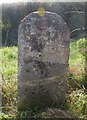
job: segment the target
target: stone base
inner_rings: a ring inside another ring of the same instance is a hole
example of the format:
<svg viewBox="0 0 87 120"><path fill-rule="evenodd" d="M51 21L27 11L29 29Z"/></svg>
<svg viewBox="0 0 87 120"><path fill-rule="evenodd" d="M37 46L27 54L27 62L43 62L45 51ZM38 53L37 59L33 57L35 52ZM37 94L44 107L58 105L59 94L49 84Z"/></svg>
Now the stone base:
<svg viewBox="0 0 87 120"><path fill-rule="evenodd" d="M38 109L42 109L55 106L58 107L65 101L66 87L66 81L65 83L66 79L65 81L66 78L62 78L61 76L60 80L58 77L52 77L54 78L50 78L43 80L35 81L25 82L27 83L22 83L20 84L19 82L18 90L18 94L19 92L18 97L19 97L18 102L18 109L21 111L27 110L28 108L33 109L33 110L37 108Z"/></svg>
<svg viewBox="0 0 87 120"><path fill-rule="evenodd" d="M25 112L21 112L17 117L18 119L16 120L34 120L32 119L39 120L46 120L44 119L51 120L58 120L62 119L63 120L68 120L68 119L72 120L70 119L75 120L79 120L79 119L72 111L68 110L63 110L56 108L48 108L44 110L39 112L33 112L33 115L31 111L31 113L28 111L26 111L26 114L22 114Z"/></svg>

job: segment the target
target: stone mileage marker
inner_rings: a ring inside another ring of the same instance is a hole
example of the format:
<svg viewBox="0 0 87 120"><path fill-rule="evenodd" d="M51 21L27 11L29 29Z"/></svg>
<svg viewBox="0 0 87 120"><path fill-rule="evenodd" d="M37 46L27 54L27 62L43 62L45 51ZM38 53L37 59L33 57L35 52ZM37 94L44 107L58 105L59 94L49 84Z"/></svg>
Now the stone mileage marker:
<svg viewBox="0 0 87 120"><path fill-rule="evenodd" d="M66 84L67 80L66 73L68 69L69 51L69 47L70 35L69 30L66 24L62 18L58 15L56 13L48 12L46 11L44 15L42 16L39 15L38 12L34 12L25 17L22 21L19 27L18 34L18 68L19 66L18 75L18 109L21 111L26 110L29 108L33 109L37 108L38 109L42 109L48 107L52 107L56 106L57 107L63 103L65 99L66 89Z"/></svg>

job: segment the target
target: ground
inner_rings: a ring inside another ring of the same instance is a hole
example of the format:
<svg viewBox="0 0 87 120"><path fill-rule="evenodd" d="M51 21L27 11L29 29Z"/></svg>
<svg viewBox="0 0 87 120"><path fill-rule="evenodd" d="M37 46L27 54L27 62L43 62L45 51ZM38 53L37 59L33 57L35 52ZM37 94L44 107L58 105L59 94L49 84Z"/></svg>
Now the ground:
<svg viewBox="0 0 87 120"><path fill-rule="evenodd" d="M74 116L83 118L82 117L86 118L87 116L87 93L85 92L86 90L84 86L84 57L80 53L78 49L77 42L79 40L71 40L70 47L70 53L69 66L68 81L67 85L68 87L67 100L65 104L66 105L61 106L61 108L62 110L57 109L49 108L47 110L39 112L39 114L37 111L33 111L33 116L37 115L40 116L44 117L49 116L58 116L60 113L62 117L64 114L70 116L68 115L72 116L74 113ZM3 112L0 113L2 116L2 120L4 120L6 117L6 120L9 120L9 116L13 120L14 117L15 119L17 112L17 81L18 63L17 61L18 57L18 48L14 46L10 47L2 47L0 50L0 51L2 54L2 72L1 72L3 84L2 89L2 95L3 99L2 104L3 104L2 108ZM32 110L29 110L28 113L31 114L32 112ZM25 115L27 111L24 111L23 115ZM66 111L66 114L63 112Z"/></svg>

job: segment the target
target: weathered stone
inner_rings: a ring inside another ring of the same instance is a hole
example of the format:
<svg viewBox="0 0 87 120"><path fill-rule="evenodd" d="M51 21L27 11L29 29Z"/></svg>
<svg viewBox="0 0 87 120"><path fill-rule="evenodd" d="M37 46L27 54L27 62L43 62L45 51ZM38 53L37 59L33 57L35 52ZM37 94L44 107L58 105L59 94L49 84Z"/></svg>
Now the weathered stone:
<svg viewBox="0 0 87 120"><path fill-rule="evenodd" d="M70 37L69 30L66 24L60 16L54 13L49 12L45 12L45 16L39 16L38 12L34 12L25 17L21 23L19 28L18 39L19 56L19 60L18 65L19 63L18 82L18 87L19 103L19 107L22 111L23 110L29 107L32 108L42 108L52 106L58 106L59 104L64 102L66 90L66 82L67 78L66 77L66 73L68 68L69 52L69 39Z"/></svg>

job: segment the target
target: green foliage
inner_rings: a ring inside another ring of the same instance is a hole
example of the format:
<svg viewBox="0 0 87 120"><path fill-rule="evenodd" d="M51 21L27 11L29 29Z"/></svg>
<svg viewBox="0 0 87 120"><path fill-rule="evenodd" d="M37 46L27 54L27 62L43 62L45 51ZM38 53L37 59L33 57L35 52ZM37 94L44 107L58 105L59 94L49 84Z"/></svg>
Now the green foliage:
<svg viewBox="0 0 87 120"><path fill-rule="evenodd" d="M75 90L77 91L73 91L70 95L70 99L69 103L70 107L77 116L78 114L78 117L80 117L87 114L87 109L86 111L87 107L87 96L84 92L84 90Z"/></svg>
<svg viewBox="0 0 87 120"><path fill-rule="evenodd" d="M4 114L5 113L0 112L0 119L4 120L7 119L8 119L8 115Z"/></svg>
<svg viewBox="0 0 87 120"><path fill-rule="evenodd" d="M77 83L78 84L79 83L80 85L83 81L84 77L84 71L85 59L81 53L80 53L78 48L77 43L79 40L75 41L76 40L71 40L70 47L70 52L69 65L69 77L68 75L69 79L75 80Z"/></svg>
<svg viewBox="0 0 87 120"><path fill-rule="evenodd" d="M2 103L2 107L3 105L2 109L5 113L14 114L16 114L17 102L17 81L15 80L11 80L13 81L3 81L2 95L3 100Z"/></svg>
<svg viewBox="0 0 87 120"><path fill-rule="evenodd" d="M71 40L70 47L70 56L69 61L70 67L74 66L72 67L77 67L79 69L83 68L83 63L84 65L83 61L83 57L81 53L80 53L78 49L77 42L80 40L74 41L76 40Z"/></svg>
<svg viewBox="0 0 87 120"><path fill-rule="evenodd" d="M2 112L0 112L0 120L17 120L14 118L16 118L15 114L14 116L10 114L11 115L8 115Z"/></svg>
<svg viewBox="0 0 87 120"><path fill-rule="evenodd" d="M16 115L17 111L16 112L17 108L17 81L18 63L17 64L18 56L18 48L16 47L4 47L0 49L0 54L2 51L2 72L3 86L2 90L3 102L2 110L3 108L4 113L0 113L4 117L2 117L3 119L2 120L6 119L5 118L9 120L9 116L14 116ZM71 88L69 88L70 94L69 93L70 98L67 102L67 105L68 103L70 109L78 116L82 116L87 114L86 112L87 106L87 96L82 88L80 83L82 80L83 82L83 76L82 76L84 64L84 58L80 51L79 53L78 45L78 41L72 40L70 46L70 61L69 59L70 67L69 65L70 71L69 78L69 82L71 82L70 80L72 80L72 82L71 85L75 80L76 87L74 90L75 91L71 91L70 92ZM24 115L26 114L26 110L23 114ZM29 115L31 112L32 111L28 111ZM75 86L74 84L73 87L75 87ZM12 120L15 118L13 117L13 119ZM79 80L80 82L78 82Z"/></svg>
<svg viewBox="0 0 87 120"><path fill-rule="evenodd" d="M18 72L17 58L18 54L17 56L17 47L4 47L0 49L0 51L2 54L2 78L3 82L2 93L2 100L3 98L2 105L2 110L3 110L5 114L2 114L2 120L6 119L5 118L5 117L9 118L9 114L13 115L16 114L17 97L17 70Z"/></svg>
<svg viewBox="0 0 87 120"><path fill-rule="evenodd" d="M87 87L87 40L85 39L79 39L81 40L77 41L77 44L80 55L81 53L84 58L83 60L84 62L84 74L83 72L84 81L83 82L86 89Z"/></svg>
<svg viewBox="0 0 87 120"><path fill-rule="evenodd" d="M85 39L81 39L77 41L77 46L79 50L80 53L85 57L86 56L87 58L87 52L86 54L87 50L87 40Z"/></svg>
<svg viewBox="0 0 87 120"><path fill-rule="evenodd" d="M76 40L71 40L70 47L70 56L69 60L70 66L72 66L79 67L79 68L83 67L83 63L82 60L83 62L83 58L82 54L80 54L78 49L77 42L80 40L74 41ZM81 40L82 40L82 39L81 38Z"/></svg>
<svg viewBox="0 0 87 120"><path fill-rule="evenodd" d="M5 47L7 48L3 47L1 50L2 54L2 71L3 79L6 80L10 80L17 79L17 73L18 69L17 66L18 68L17 63L17 55L18 57L17 52L17 47Z"/></svg>

